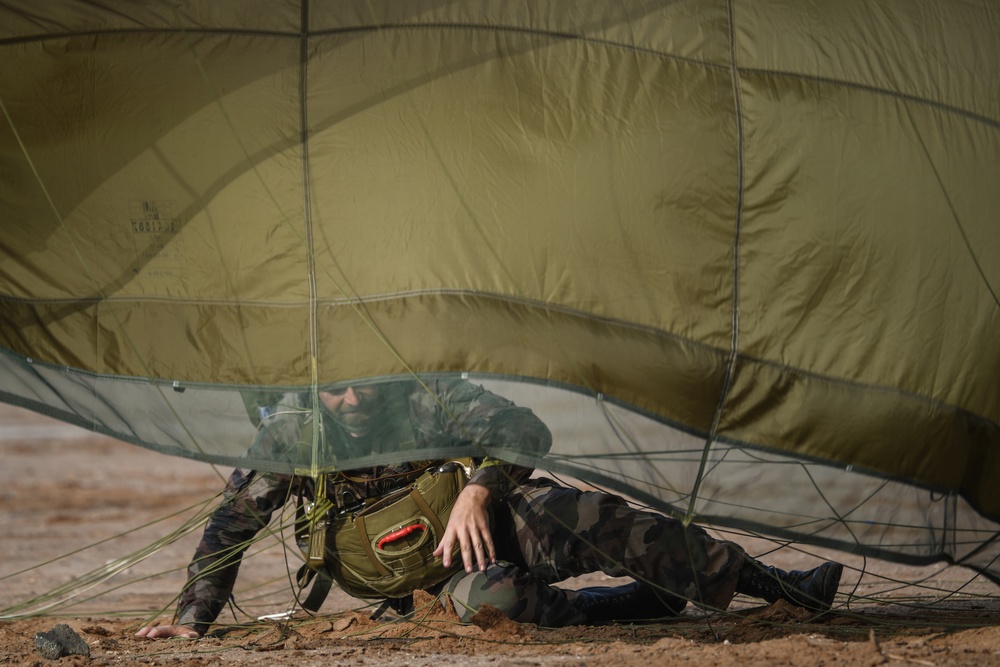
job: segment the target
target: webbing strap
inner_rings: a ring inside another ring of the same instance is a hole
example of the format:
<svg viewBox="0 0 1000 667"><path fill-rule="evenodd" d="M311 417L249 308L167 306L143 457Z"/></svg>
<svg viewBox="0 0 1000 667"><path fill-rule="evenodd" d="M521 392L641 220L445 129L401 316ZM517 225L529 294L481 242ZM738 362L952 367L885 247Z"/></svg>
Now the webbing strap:
<svg viewBox="0 0 1000 667"><path fill-rule="evenodd" d="M332 588L333 580L329 573L324 569L318 571L312 570L304 564L299 571L297 577L303 587L309 583L309 579L312 579L312 586L308 595L304 601L301 601L302 608L309 612L314 613L319 610Z"/></svg>
<svg viewBox="0 0 1000 667"><path fill-rule="evenodd" d="M444 534L444 528L438 516L431 508L417 488L412 488L410 495L420 509L423 515L431 524L436 536L437 540L441 540Z"/></svg>

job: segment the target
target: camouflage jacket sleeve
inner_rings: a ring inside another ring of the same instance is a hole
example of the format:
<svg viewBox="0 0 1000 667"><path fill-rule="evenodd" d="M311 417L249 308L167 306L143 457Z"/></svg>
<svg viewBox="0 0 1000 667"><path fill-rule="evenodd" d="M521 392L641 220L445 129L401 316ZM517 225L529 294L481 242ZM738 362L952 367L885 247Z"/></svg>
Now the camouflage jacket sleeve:
<svg viewBox="0 0 1000 667"><path fill-rule="evenodd" d="M292 476L238 469L230 476L220 505L209 518L202 539L188 568L188 580L179 600L177 623L195 628L200 634L204 634L220 613L231 595L243 554L258 532L267 525L274 511L285 503L290 493Z"/></svg>
<svg viewBox="0 0 1000 667"><path fill-rule="evenodd" d="M469 482L489 488L493 500L498 500L531 475L533 468L512 464L511 460L538 460L546 454L551 446L552 438L549 429L530 409L518 406L509 400L466 381L439 381L430 386L440 400L438 404L424 392L419 399L422 403L417 409L428 415L433 411L434 419L421 419L420 423L427 425L433 420L433 425L420 428L437 428L457 441L472 444L482 461Z"/></svg>
<svg viewBox="0 0 1000 667"><path fill-rule="evenodd" d="M487 458L480 464L468 483L480 485L490 490L491 498L498 500L515 488L532 474L532 468L505 463L497 459Z"/></svg>

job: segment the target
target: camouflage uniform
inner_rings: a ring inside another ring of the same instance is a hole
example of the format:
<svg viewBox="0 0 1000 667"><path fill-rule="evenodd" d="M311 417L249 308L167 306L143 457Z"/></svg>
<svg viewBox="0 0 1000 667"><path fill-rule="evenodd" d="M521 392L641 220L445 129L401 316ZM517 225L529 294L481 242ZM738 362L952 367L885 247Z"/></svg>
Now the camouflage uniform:
<svg viewBox="0 0 1000 667"><path fill-rule="evenodd" d="M599 571L614 577L629 576L711 609L725 609L733 597L746 554L736 543L714 540L702 529L656 513L636 510L618 496L601 492L584 492L543 478L527 480L493 507L493 531L499 559L484 572L458 573L443 585L463 621L468 621L484 602L504 610L512 620L554 627L587 623L588 619L579 609L577 593L549 585L572 577Z"/></svg>
<svg viewBox="0 0 1000 667"><path fill-rule="evenodd" d="M457 562L455 575L432 589L449 595L465 621L485 602L502 609L514 620L555 627L586 622L576 603L576 594L549 585L587 572L602 571L612 576L630 575L707 606L724 609L732 598L745 554L736 544L712 540L703 530L654 513L637 511L615 495L566 488L546 479L528 479L532 470L486 458L469 482L488 488L494 500L490 508L492 530L499 560L485 571L466 574ZM178 622L204 633L230 598L242 555L250 541L298 490L310 497L313 480L292 475L236 469L230 477L220 506L212 515L188 571L188 582L179 601ZM431 382L436 399L415 383L397 383L414 440L402 448L444 448L475 442L486 451L510 450L513 442L522 450L541 456L552 443L548 429L533 413L466 381ZM348 486L356 498L377 497L410 481L434 461L418 461L346 473ZM337 425L324 419L324 439L334 446L365 449L368 454L401 448L388 431L365 439L336 436ZM278 458L296 438L288 435L304 428L300 417L295 430L283 422L265 430L255 446Z"/></svg>

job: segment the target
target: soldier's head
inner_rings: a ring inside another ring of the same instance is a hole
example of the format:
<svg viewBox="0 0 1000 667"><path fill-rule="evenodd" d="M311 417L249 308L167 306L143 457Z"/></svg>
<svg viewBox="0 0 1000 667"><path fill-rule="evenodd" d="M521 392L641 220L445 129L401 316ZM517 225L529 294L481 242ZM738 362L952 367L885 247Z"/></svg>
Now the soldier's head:
<svg viewBox="0 0 1000 667"><path fill-rule="evenodd" d="M373 418L381 407L381 391L378 385L358 385L335 390L318 392L320 399L331 416L353 435L358 436L366 434L371 427Z"/></svg>

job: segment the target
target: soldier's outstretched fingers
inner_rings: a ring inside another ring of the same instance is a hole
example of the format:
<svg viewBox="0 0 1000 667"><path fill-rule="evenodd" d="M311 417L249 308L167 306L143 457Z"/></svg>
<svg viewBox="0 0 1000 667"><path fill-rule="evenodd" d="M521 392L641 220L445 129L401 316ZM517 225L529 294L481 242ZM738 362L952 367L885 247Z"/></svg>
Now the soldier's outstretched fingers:
<svg viewBox="0 0 1000 667"><path fill-rule="evenodd" d="M153 625L143 627L135 633L135 636L153 639L178 637L195 639L200 636L196 630L190 626L178 625Z"/></svg>

